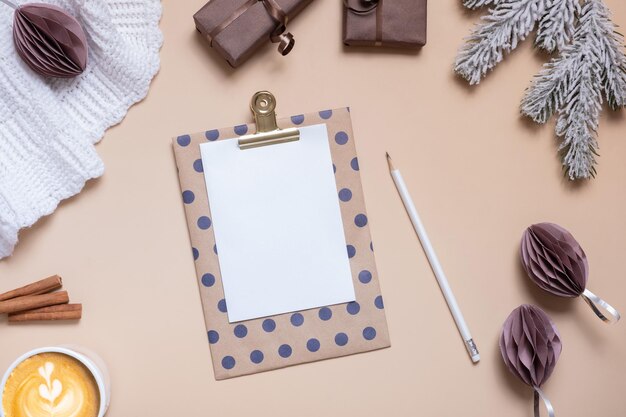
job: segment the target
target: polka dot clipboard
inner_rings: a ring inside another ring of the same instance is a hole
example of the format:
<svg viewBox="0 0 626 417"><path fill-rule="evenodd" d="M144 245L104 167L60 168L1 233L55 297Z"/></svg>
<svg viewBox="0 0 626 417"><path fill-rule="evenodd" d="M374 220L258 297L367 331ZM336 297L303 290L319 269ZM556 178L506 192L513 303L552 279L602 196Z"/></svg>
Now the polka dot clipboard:
<svg viewBox="0 0 626 417"><path fill-rule="evenodd" d="M199 145L206 142L240 137L255 129L254 123L178 136L173 141L174 154L178 168L183 200L204 313L207 335L216 379L220 380L305 363L380 349L391 346L380 289L362 187L348 107L294 116L277 121L283 129L325 124L327 128L335 178L356 301L234 323L229 322L220 272L218 251L216 247Z"/></svg>

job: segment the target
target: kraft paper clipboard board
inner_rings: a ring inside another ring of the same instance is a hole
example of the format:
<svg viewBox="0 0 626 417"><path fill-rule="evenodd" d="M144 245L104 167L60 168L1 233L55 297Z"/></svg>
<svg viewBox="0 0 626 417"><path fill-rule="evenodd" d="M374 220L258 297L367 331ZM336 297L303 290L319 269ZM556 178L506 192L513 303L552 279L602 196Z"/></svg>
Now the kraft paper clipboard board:
<svg viewBox="0 0 626 417"><path fill-rule="evenodd" d="M380 349L390 346L383 300L379 285L374 256L374 249L370 235L350 117L349 109L341 108L294 116L277 121L280 128L303 128L309 126L324 125L327 131L336 188L354 294L354 301L235 322L229 321L227 304L220 269L219 251L216 243L202 161L201 144L241 137L255 131L254 123L179 136L173 139L173 145L198 281L215 376L218 380L310 362ZM281 146L278 142L268 148Z"/></svg>

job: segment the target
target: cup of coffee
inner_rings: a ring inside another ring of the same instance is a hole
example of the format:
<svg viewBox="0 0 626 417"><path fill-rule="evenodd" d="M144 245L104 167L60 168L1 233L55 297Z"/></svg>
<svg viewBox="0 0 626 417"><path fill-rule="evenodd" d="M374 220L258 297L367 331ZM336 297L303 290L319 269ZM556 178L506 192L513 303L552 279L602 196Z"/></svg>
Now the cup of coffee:
<svg viewBox="0 0 626 417"><path fill-rule="evenodd" d="M0 417L103 417L108 409L110 398L110 384L107 370L102 360L92 352L80 347L62 346L35 349L26 353L14 361L4 375L0 384Z"/></svg>

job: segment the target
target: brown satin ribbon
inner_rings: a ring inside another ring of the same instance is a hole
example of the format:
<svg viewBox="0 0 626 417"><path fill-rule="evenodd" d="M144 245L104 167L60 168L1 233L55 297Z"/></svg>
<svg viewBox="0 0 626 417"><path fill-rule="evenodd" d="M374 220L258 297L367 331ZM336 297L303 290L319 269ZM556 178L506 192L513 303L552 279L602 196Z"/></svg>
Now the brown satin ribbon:
<svg viewBox="0 0 626 417"><path fill-rule="evenodd" d="M286 34L285 32L288 21L288 17L284 12L278 3L274 0L262 0L263 4L270 15L278 24L277 28L271 34L270 38L273 43L279 43L278 51L284 56L290 52L295 44L295 40L292 34L288 32Z"/></svg>
<svg viewBox="0 0 626 417"><path fill-rule="evenodd" d="M258 2L262 2L268 13L278 24L275 30L270 34L270 40L274 43L278 43L278 50L283 56L288 54L293 48L295 44L295 39L290 32L285 33L288 17L277 2L274 0L249 0L238 8L225 20L210 32L207 36L210 46L216 36L254 5Z"/></svg>
<svg viewBox="0 0 626 417"><path fill-rule="evenodd" d="M348 0L344 0L344 5L347 9L356 14L362 15L366 15L375 10L376 12L376 23L375 46L381 46L383 39L383 17L382 12L383 4L383 0L372 0L366 1L372 3L367 9L359 10L354 8L349 5Z"/></svg>

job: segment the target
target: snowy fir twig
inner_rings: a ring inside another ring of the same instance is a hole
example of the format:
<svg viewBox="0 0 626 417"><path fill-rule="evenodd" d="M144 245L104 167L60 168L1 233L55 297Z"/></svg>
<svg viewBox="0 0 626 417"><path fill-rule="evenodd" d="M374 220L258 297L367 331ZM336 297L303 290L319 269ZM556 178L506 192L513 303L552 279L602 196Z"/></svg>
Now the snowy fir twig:
<svg viewBox="0 0 626 417"><path fill-rule="evenodd" d="M539 23L535 44L538 47L551 53L557 50L561 50L572 41L575 28L575 18L579 8L579 0L547 0L545 13Z"/></svg>
<svg viewBox="0 0 626 417"><path fill-rule="evenodd" d="M470 9L475 9L489 5L493 5L497 4L500 0L464 0L463 5L464 3L464 6Z"/></svg>
<svg viewBox="0 0 626 417"><path fill-rule="evenodd" d="M492 69L503 59L504 55L516 48L519 42L524 40L534 28L536 23L544 13L545 7L545 0L500 0L490 12L490 14L482 18L484 23L476 26L460 50L456 59L454 70L473 85L478 84L488 71Z"/></svg>
<svg viewBox="0 0 626 417"><path fill-rule="evenodd" d="M564 47L560 56L551 60L535 78L522 100L521 109L522 113L539 123L545 123L553 113L559 113L555 133L563 139L558 149L563 153L563 164L570 179L583 179L596 176L596 157L598 153L597 133L599 116L602 107L603 93L611 107L615 109L622 107L626 104L626 62L622 47L623 39L616 31L608 10L601 0L586 0L580 13L579 23L574 34L572 43Z"/></svg>
<svg viewBox="0 0 626 417"><path fill-rule="evenodd" d="M558 150L562 153L564 167L570 179L585 179L595 176L598 151L597 134L599 117L604 99L614 111L626 106L626 57L623 49L624 39L610 19L610 12L601 0L464 0L464 5L471 9L490 5L489 14L482 18L483 23L477 26L460 49L453 69L471 84L479 84L482 78L537 27L535 46L551 53L559 51L559 55L546 63L527 90L521 104L521 112L538 123L545 123L552 115L557 114L556 135L562 139Z"/></svg>

